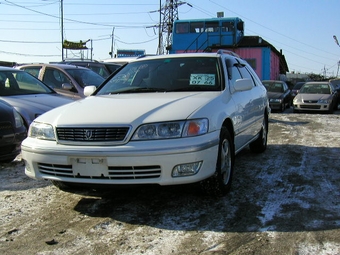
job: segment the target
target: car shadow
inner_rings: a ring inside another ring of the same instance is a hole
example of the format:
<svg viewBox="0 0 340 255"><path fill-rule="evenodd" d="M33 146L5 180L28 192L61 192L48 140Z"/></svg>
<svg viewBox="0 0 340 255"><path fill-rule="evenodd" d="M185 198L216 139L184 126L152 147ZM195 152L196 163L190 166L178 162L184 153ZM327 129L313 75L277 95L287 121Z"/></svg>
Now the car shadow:
<svg viewBox="0 0 340 255"><path fill-rule="evenodd" d="M310 147L298 145L268 145L267 151L262 154L254 154L248 149L243 150L236 158L233 186L231 191L226 197L212 197L202 194L198 185L187 185L163 187L156 186L125 188L117 188L103 193L97 197L84 197L79 200L74 210L91 217L110 217L108 224L114 224L114 221L124 222L128 224L143 225L163 229L190 231L247 232L262 231L307 231L335 229L340 227L340 203L338 199L340 192L340 171L330 167L337 161L340 154L340 148L330 147Z"/></svg>

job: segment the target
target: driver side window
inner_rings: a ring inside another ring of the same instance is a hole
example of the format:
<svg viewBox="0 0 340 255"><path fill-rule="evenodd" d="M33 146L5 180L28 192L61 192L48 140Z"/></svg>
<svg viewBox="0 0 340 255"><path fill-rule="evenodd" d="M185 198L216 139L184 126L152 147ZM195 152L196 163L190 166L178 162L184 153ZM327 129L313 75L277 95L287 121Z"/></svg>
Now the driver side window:
<svg viewBox="0 0 340 255"><path fill-rule="evenodd" d="M68 83L68 79L67 78L61 71L52 69L50 68L46 68L45 73L43 78L43 82L44 82L48 85L53 88L60 89L62 89L62 84L64 83Z"/></svg>

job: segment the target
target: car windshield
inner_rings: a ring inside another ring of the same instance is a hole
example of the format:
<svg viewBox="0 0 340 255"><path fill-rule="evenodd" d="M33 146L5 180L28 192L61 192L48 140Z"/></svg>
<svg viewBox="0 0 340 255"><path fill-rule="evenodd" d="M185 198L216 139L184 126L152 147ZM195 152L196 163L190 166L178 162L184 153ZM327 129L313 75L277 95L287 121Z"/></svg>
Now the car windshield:
<svg viewBox="0 0 340 255"><path fill-rule="evenodd" d="M54 91L44 84L39 80L28 73L23 71L16 70L6 71L0 71L0 96L24 95L31 94L38 94L55 93Z"/></svg>
<svg viewBox="0 0 340 255"><path fill-rule="evenodd" d="M303 82L299 83L301 82L298 83L297 82L293 88L293 90L298 90L305 84Z"/></svg>
<svg viewBox="0 0 340 255"><path fill-rule="evenodd" d="M204 57L176 58L172 58L153 59L133 62L128 64L118 72L98 91L97 95L124 93L159 92L195 91L221 91L221 86L220 75L218 71L218 63L217 58Z"/></svg>
<svg viewBox="0 0 340 255"><path fill-rule="evenodd" d="M284 92L283 87L284 86L280 83L263 83L268 92L273 92L280 93Z"/></svg>
<svg viewBox="0 0 340 255"><path fill-rule="evenodd" d="M330 88L328 84L305 84L301 89L299 92L299 93L304 94L330 94Z"/></svg>
<svg viewBox="0 0 340 255"><path fill-rule="evenodd" d="M93 85L97 87L101 84L102 84L105 79L101 76L93 71L89 69L82 69L76 68L74 69L66 69L65 71L76 80L78 84L82 87Z"/></svg>

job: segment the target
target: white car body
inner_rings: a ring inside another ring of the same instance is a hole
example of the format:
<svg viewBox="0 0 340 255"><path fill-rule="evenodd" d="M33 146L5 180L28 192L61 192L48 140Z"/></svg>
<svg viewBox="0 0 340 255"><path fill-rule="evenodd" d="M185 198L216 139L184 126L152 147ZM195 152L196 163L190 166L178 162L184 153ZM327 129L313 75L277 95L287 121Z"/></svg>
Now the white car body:
<svg viewBox="0 0 340 255"><path fill-rule="evenodd" d="M51 111L38 118L34 122L51 125L56 136L60 138L60 128L64 129L66 136L69 129L77 128L85 136L84 140L65 140L61 139L51 140L38 139L29 136L22 144L22 157L26 163L25 172L29 177L71 183L94 184L152 184L169 185L199 182L215 174L219 147L220 133L223 125L229 125L233 130L234 149L236 153L259 137L264 122L270 111L265 89L259 79L257 85L252 87L249 79L239 79L233 84L228 84L230 80L226 79L227 88L221 91L199 91L117 94L91 96ZM208 131L202 135L152 140L133 140L138 128L147 123L163 123L193 120L207 120ZM97 128L111 128L114 127L123 127L128 130L126 136L119 141L96 141L92 140ZM195 174L177 176L174 169L179 165L187 166L194 162L199 169ZM189 57L196 54L181 54L181 57ZM207 54L215 57L217 54ZM223 72L227 72L225 65ZM177 58L170 55L169 58Z"/></svg>
<svg viewBox="0 0 340 255"><path fill-rule="evenodd" d="M306 82L302 87L299 92L295 97L293 101L294 112L303 111L313 111L332 112L338 108L338 96L339 96L331 84L327 82ZM314 91L310 92L306 91L307 86L312 88L315 87Z"/></svg>

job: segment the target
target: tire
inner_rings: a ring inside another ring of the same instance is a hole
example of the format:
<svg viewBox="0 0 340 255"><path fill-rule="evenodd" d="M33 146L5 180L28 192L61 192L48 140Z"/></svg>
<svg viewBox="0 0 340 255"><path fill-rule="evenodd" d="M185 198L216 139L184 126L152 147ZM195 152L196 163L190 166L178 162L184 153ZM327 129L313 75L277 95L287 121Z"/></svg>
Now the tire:
<svg viewBox="0 0 340 255"><path fill-rule="evenodd" d="M230 191L231 187L235 155L233 141L229 132L225 127L221 129L220 137L218 153L217 157L216 170L214 175L205 180L201 181L201 187L204 193L214 196L224 196Z"/></svg>
<svg viewBox="0 0 340 255"><path fill-rule="evenodd" d="M267 147L268 128L268 119L267 115L265 115L263 121L262 126L260 131L259 136L256 140L249 144L250 150L253 152L257 153L261 153L265 151Z"/></svg>
<svg viewBox="0 0 340 255"><path fill-rule="evenodd" d="M281 106L280 111L283 112L284 112L285 108L285 103L282 103Z"/></svg>
<svg viewBox="0 0 340 255"><path fill-rule="evenodd" d="M0 160L0 163L11 163L16 157L17 156L13 156L6 159L2 160Z"/></svg>

